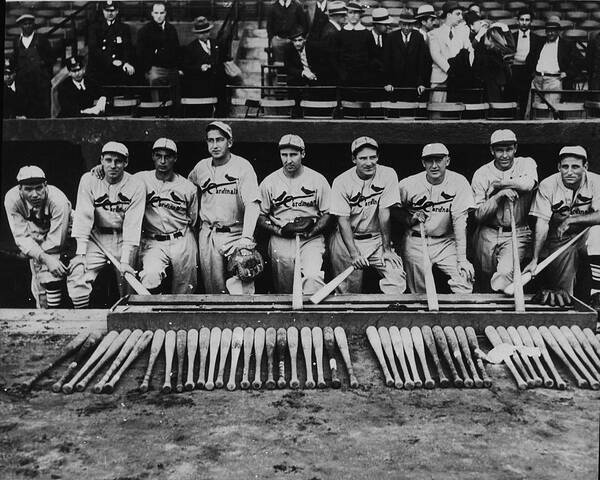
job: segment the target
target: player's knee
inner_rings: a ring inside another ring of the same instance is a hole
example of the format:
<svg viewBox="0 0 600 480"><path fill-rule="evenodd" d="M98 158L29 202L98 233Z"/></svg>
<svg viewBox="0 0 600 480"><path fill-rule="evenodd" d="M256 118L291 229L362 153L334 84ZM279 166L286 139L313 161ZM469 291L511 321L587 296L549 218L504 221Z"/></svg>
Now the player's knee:
<svg viewBox="0 0 600 480"><path fill-rule="evenodd" d="M164 270L149 268L151 269L145 269L140 272L140 278L142 283L147 289L152 290L156 289L160 287L166 275L165 274Z"/></svg>

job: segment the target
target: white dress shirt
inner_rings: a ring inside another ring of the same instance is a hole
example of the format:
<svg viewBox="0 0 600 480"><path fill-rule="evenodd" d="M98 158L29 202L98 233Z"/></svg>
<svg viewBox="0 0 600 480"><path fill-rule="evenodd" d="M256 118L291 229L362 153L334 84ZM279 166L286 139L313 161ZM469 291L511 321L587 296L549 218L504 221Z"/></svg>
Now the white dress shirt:
<svg viewBox="0 0 600 480"><path fill-rule="evenodd" d="M34 33L27 37L22 35L21 36L21 41L26 49L29 48L30 45L33 39Z"/></svg>
<svg viewBox="0 0 600 480"><path fill-rule="evenodd" d="M210 45L210 41L208 40L205 41L199 40L199 42L204 51L209 55L211 54Z"/></svg>
<svg viewBox="0 0 600 480"><path fill-rule="evenodd" d="M542 73L546 73L555 74L560 73L560 69L558 61L558 39L553 42L546 42L542 49L540 53L539 59L536 66L536 71Z"/></svg>
<svg viewBox="0 0 600 480"><path fill-rule="evenodd" d="M374 36L375 45L379 47L382 47L382 35L378 34L375 30L372 30L373 38Z"/></svg>
<svg viewBox="0 0 600 480"><path fill-rule="evenodd" d="M316 4L318 9L325 13L327 12L327 0L323 0L325 1L319 2L317 0L317 4Z"/></svg>
<svg viewBox="0 0 600 480"><path fill-rule="evenodd" d="M85 91L86 89L83 78L81 81L82 82L78 82L73 79L74 80L72 80L74 84L78 90L82 90Z"/></svg>
<svg viewBox="0 0 600 480"><path fill-rule="evenodd" d="M516 52L514 58L514 65L523 65L529 53L530 49L530 44L531 34L530 29L524 32L519 29L516 48Z"/></svg>
<svg viewBox="0 0 600 480"><path fill-rule="evenodd" d="M283 7L286 8L290 6L291 2L291 0L279 0L279 4Z"/></svg>

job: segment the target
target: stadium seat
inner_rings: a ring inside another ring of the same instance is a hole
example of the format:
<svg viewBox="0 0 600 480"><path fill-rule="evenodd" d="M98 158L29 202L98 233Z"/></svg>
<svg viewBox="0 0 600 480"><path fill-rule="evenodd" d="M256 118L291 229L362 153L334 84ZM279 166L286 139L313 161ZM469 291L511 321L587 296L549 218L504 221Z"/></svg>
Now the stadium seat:
<svg viewBox="0 0 600 480"><path fill-rule="evenodd" d="M105 113L106 116L115 117L132 117L138 104L139 100L135 98L114 97L110 103L107 106Z"/></svg>
<svg viewBox="0 0 600 480"><path fill-rule="evenodd" d="M292 110L296 103L294 99L266 99L264 98L260 100L260 116L267 118L291 118L292 114Z"/></svg>
<svg viewBox="0 0 600 480"><path fill-rule="evenodd" d="M487 117L488 120L513 120L517 119L518 113L518 104L515 102L489 102L489 109Z"/></svg>
<svg viewBox="0 0 600 480"><path fill-rule="evenodd" d="M548 120L549 119L553 119L552 113L546 104L540 103L534 103L532 107L532 111L533 119L539 120L542 119Z"/></svg>
<svg viewBox="0 0 600 480"><path fill-rule="evenodd" d="M581 7L586 10L590 12L592 12L592 16L593 14L593 12L599 13L598 10L598 3L596 2L589 2L589 1L581 4Z"/></svg>
<svg viewBox="0 0 600 480"><path fill-rule="evenodd" d="M257 117L259 113L260 107L260 102L258 99L240 98L232 98L230 102L230 116L237 118L248 118Z"/></svg>
<svg viewBox="0 0 600 480"><path fill-rule="evenodd" d="M441 103L427 103L427 110L429 119L444 120L460 120L465 109L465 105L462 103L445 102Z"/></svg>
<svg viewBox="0 0 600 480"><path fill-rule="evenodd" d="M586 101L584 104L584 110L585 108L587 118L600 118L600 101Z"/></svg>
<svg viewBox="0 0 600 480"><path fill-rule="evenodd" d="M545 25L545 21L540 19L533 19L531 23L531 28L532 30L543 29Z"/></svg>
<svg viewBox="0 0 600 480"><path fill-rule="evenodd" d="M390 118L415 119L417 116L419 108L419 102L391 102L387 101L382 103L382 107L384 108L386 118Z"/></svg>
<svg viewBox="0 0 600 480"><path fill-rule="evenodd" d="M508 2L506 6L506 8L516 14L519 10L526 8L527 8L528 5L526 3L518 1L514 1L512 2Z"/></svg>
<svg viewBox="0 0 600 480"><path fill-rule="evenodd" d="M572 29L574 27L574 23L572 21L568 20L560 20L559 23L562 30Z"/></svg>
<svg viewBox="0 0 600 480"><path fill-rule="evenodd" d="M308 119L320 119L333 118L335 111L337 107L337 101L322 101L302 100L300 104L303 114L303 118Z"/></svg>
<svg viewBox="0 0 600 480"><path fill-rule="evenodd" d="M518 27L518 21L517 19L513 17L514 18L499 19L498 21L505 24L512 30L516 30Z"/></svg>
<svg viewBox="0 0 600 480"><path fill-rule="evenodd" d="M406 6L416 12L417 9L421 6L427 3L428 2L422 1L408 1Z"/></svg>
<svg viewBox="0 0 600 480"><path fill-rule="evenodd" d="M170 116L173 103L171 99L166 101L143 101L138 104L135 110L134 115L136 117L166 117Z"/></svg>
<svg viewBox="0 0 600 480"><path fill-rule="evenodd" d="M217 97L203 97L201 98L181 98L182 112L182 116L185 118L213 118L217 102Z"/></svg>
<svg viewBox="0 0 600 480"><path fill-rule="evenodd" d="M362 119L366 118L366 112L370 107L369 102L363 102L351 101L341 100L341 112L342 118L351 119Z"/></svg>
<svg viewBox="0 0 600 480"><path fill-rule="evenodd" d="M566 18L576 23L578 23L588 19L589 14L586 12L579 10L575 10L573 11L569 11L565 13ZM600 4L599 7L600 9Z"/></svg>
<svg viewBox="0 0 600 480"><path fill-rule="evenodd" d="M490 10L488 13L488 17L492 20L498 20L511 18L514 16L513 15L510 11L506 10Z"/></svg>
<svg viewBox="0 0 600 480"><path fill-rule="evenodd" d="M489 110L489 103L483 103L473 104L465 103L465 111L463 112L462 119L482 119L486 118Z"/></svg>
<svg viewBox="0 0 600 480"><path fill-rule="evenodd" d="M564 103L558 103L555 107L559 114L559 118L564 120L573 119L582 119L586 118L586 113L583 102L566 102Z"/></svg>
<svg viewBox="0 0 600 480"><path fill-rule="evenodd" d="M480 4L481 8L486 11L496 10L500 10L503 9L503 4L500 3L495 1L485 1Z"/></svg>
<svg viewBox="0 0 600 480"><path fill-rule="evenodd" d="M572 2L561 2L558 4L558 8L560 11L567 12L576 10L577 8L576 4Z"/></svg>
<svg viewBox="0 0 600 480"><path fill-rule="evenodd" d="M572 29L565 31L563 35L566 39L576 42L587 42L588 38L588 32L584 30L580 29Z"/></svg>
<svg viewBox="0 0 600 480"><path fill-rule="evenodd" d="M598 20L589 19L584 21L580 23L579 28L585 30L589 32L590 31L600 30L600 21ZM600 15L598 18L600 19Z"/></svg>
<svg viewBox="0 0 600 480"><path fill-rule="evenodd" d="M544 1L533 2L533 8L536 12L540 13L547 10L550 10L551 7L549 2Z"/></svg>

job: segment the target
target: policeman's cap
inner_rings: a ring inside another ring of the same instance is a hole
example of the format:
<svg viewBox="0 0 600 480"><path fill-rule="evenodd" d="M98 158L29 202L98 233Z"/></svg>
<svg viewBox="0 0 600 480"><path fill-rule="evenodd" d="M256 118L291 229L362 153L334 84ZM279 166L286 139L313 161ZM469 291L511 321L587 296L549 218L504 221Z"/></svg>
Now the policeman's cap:
<svg viewBox="0 0 600 480"><path fill-rule="evenodd" d="M17 182L21 185L36 185L46 181L46 177L44 171L40 167L32 165L28 165L30 166L25 166L20 169L17 175Z"/></svg>
<svg viewBox="0 0 600 480"><path fill-rule="evenodd" d="M574 157L579 158L587 162L587 153L585 149L581 146L565 146L560 150L559 155L559 161L566 157Z"/></svg>
<svg viewBox="0 0 600 480"><path fill-rule="evenodd" d="M78 70L84 67L83 58L83 57L76 55L66 59L65 63L67 68L69 72L73 71Z"/></svg>
<svg viewBox="0 0 600 480"><path fill-rule="evenodd" d="M513 131L506 129L500 129L492 132L490 143L492 146L502 144L517 144L517 139L515 134Z"/></svg>
<svg viewBox="0 0 600 480"><path fill-rule="evenodd" d="M101 3L102 7L102 9L108 11L112 11L119 10L119 2L110 0Z"/></svg>
<svg viewBox="0 0 600 480"><path fill-rule="evenodd" d="M279 142L279 149L288 147L292 147L297 149L301 151L305 151L305 144L303 140L300 136L293 134L287 134L282 136Z"/></svg>
<svg viewBox="0 0 600 480"><path fill-rule="evenodd" d="M129 152L126 146L122 143L113 141L109 141L103 146L101 154L108 153L116 153L121 155L126 158L130 157L129 156Z"/></svg>
<svg viewBox="0 0 600 480"><path fill-rule="evenodd" d="M422 159L430 157L443 157L449 155L449 151L445 145L441 143L432 143L425 145L422 151Z"/></svg>
<svg viewBox="0 0 600 480"><path fill-rule="evenodd" d="M230 126L224 122L220 121L214 121L210 123L209 123L206 128L206 132L209 132L211 130L218 130L225 135L228 139L232 140L233 136L232 134L232 130Z"/></svg>
<svg viewBox="0 0 600 480"><path fill-rule="evenodd" d="M166 138L163 137L156 140L153 145L152 150L163 149L169 150L175 153L178 153L176 144L173 140Z"/></svg>
<svg viewBox="0 0 600 480"><path fill-rule="evenodd" d="M379 149L378 144L373 138L365 136L357 138L352 142L351 147L351 151L354 156L360 149L369 146L374 148L377 150Z"/></svg>

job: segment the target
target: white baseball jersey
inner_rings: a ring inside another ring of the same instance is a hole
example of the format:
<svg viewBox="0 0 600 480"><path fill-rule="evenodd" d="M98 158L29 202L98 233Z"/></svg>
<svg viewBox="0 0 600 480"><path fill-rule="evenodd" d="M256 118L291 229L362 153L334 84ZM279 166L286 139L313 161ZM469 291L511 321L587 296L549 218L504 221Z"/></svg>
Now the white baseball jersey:
<svg viewBox="0 0 600 480"><path fill-rule="evenodd" d="M392 168L377 164L375 175L366 181L358 177L355 166L340 175L333 181L330 213L339 216L349 217L350 222L353 233L379 233L378 207L386 208L396 204L400 201L398 189L398 180L396 172Z"/></svg>
<svg viewBox="0 0 600 480"><path fill-rule="evenodd" d="M473 190L474 195L475 205L478 206L488 200L492 193L491 186L493 182L500 181L522 179L530 179L536 182L538 181L536 161L529 157L515 157L512 167L505 171L499 170L492 161L482 166L474 173L471 185ZM533 195L533 190L529 192L519 192L519 198L515 205L514 212L516 225L521 226L526 225L529 209ZM503 208L501 205L496 212L495 218L490 218L488 223L493 226L499 226L510 227L510 217L507 208Z"/></svg>
<svg viewBox="0 0 600 480"><path fill-rule="evenodd" d="M437 185L432 185L427 179L424 171L403 179L399 183L400 204L408 209L411 214L422 209L428 216L424 225L427 235L435 237L451 236L453 232L453 220L475 207L472 191L466 178L455 172L446 169L444 181ZM415 232L419 232L418 225L411 227Z"/></svg>
<svg viewBox="0 0 600 480"><path fill-rule="evenodd" d="M172 233L183 230L188 226L195 227L198 217L198 210L197 189L195 185L181 175L175 174L171 181L165 181L157 179L155 170L137 172L134 176L144 182L146 194L146 202L143 226L144 232L151 235Z"/></svg>
<svg viewBox="0 0 600 480"><path fill-rule="evenodd" d="M243 225L245 206L256 201L260 201L260 196L256 174L251 164L245 159L232 153L230 159L225 165L214 166L211 158L206 158L200 161L189 174L188 179L199 188L200 216L202 221L212 224L217 223L224 226L229 226L237 224Z"/></svg>
<svg viewBox="0 0 600 480"><path fill-rule="evenodd" d="M16 243L19 248L25 255L37 259L44 253L59 253L67 238L71 212L71 204L63 192L53 185L47 185L47 197L44 207L40 210L34 209L21 195L19 186L15 186L8 191L5 197L4 203L8 221Z"/></svg>
<svg viewBox="0 0 600 480"><path fill-rule="evenodd" d="M303 171L298 177L290 178L285 175L282 169L277 170L265 178L260 185L261 201L261 211L264 215L268 215L277 225L282 226L298 217L310 217L317 218L330 211L330 196L331 188L323 175L303 165Z"/></svg>

